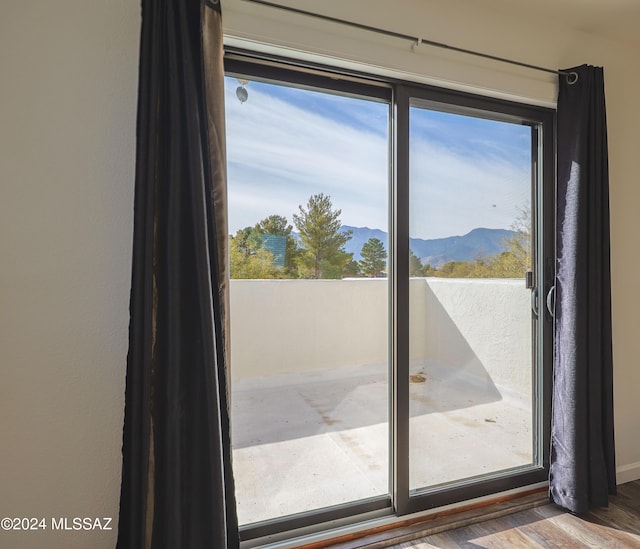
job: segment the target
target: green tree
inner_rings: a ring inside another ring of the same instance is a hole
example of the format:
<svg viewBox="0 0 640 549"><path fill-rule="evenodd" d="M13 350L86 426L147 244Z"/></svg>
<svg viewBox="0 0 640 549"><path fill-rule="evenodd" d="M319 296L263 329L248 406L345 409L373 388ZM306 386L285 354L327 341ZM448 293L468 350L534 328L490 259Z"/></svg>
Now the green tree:
<svg viewBox="0 0 640 549"><path fill-rule="evenodd" d="M420 260L414 253L410 248L409 253L409 277L421 277L425 276L425 271L423 266Z"/></svg>
<svg viewBox="0 0 640 549"><path fill-rule="evenodd" d="M470 278L474 276L471 273L475 266L474 262L455 261L451 261L442 265L437 271L436 276L447 278Z"/></svg>
<svg viewBox="0 0 640 549"><path fill-rule="evenodd" d="M358 262L352 259L345 266L342 273L343 277L357 277L361 276L360 268ZM351 255L353 254L348 254Z"/></svg>
<svg viewBox="0 0 640 549"><path fill-rule="evenodd" d="M251 228L246 228L238 231L235 236L230 236L229 243L230 277L233 279L267 279L278 278L278 269L274 266L273 255L265 249L252 247L252 238L255 236Z"/></svg>
<svg viewBox="0 0 640 549"><path fill-rule="evenodd" d="M511 228L513 232L512 236L504 239L503 244L505 250L501 253L483 258L477 259L474 267L470 272L469 277L486 278L524 278L526 273L531 267L531 217L530 206L521 209Z"/></svg>
<svg viewBox="0 0 640 549"><path fill-rule="evenodd" d="M255 231L253 227L245 227L245 228L238 230L234 236L233 235L234 242L240 252L246 256L251 255L257 251L261 246L261 236L257 233Z"/></svg>
<svg viewBox="0 0 640 549"><path fill-rule="evenodd" d="M524 207L520 208L520 213L510 228L516 233L512 237L505 239L505 247L510 255L509 260L509 277L524 278L527 271L531 269L531 208L529 204Z"/></svg>
<svg viewBox="0 0 640 549"><path fill-rule="evenodd" d="M298 270L305 278L342 278L345 267L353 260L352 254L346 252L343 248L344 244L351 238L351 231L340 231L341 224L340 220L341 210L334 210L330 197L321 193L309 197L306 209L299 205L299 215L293 214L293 220L299 235L301 245L301 249L297 258Z"/></svg>
<svg viewBox="0 0 640 549"><path fill-rule="evenodd" d="M280 236L289 236L292 230L292 226L288 224L287 220L285 217L278 215L271 215L258 222L253 229L263 234L270 234Z"/></svg>
<svg viewBox="0 0 640 549"><path fill-rule="evenodd" d="M285 262L284 260L285 271L284 275L288 278L297 278L297 266L296 262L299 251L295 237L291 234L293 229L292 225L288 224L287 219L279 215L271 215L256 224L253 230L256 234L263 235L267 235L282 236L286 237Z"/></svg>
<svg viewBox="0 0 640 549"><path fill-rule="evenodd" d="M383 273L386 266L387 254L382 241L376 238L371 238L362 246L361 253L361 259L359 263L360 270L364 276L371 277L375 277L379 276Z"/></svg>

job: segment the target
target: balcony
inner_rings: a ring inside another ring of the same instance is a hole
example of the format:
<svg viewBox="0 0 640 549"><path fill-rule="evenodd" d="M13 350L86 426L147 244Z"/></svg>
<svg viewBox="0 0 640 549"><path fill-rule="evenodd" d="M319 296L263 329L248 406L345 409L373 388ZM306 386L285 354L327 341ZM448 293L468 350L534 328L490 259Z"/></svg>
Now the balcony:
<svg viewBox="0 0 640 549"><path fill-rule="evenodd" d="M233 457L240 523L249 523L388 493L389 400L388 283L386 279L350 279L344 280L231 280ZM522 280L414 278L410 283L410 489L428 487L529 464L533 461L532 424L532 357L530 294Z"/></svg>

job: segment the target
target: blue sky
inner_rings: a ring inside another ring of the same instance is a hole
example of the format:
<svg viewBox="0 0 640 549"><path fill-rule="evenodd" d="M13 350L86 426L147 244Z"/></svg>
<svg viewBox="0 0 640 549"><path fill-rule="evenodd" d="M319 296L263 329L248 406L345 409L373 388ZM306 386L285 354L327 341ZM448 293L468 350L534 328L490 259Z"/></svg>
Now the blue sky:
<svg viewBox="0 0 640 549"><path fill-rule="evenodd" d="M387 230L389 182L388 104L256 82L247 83L248 101L241 104L234 94L239 82L233 78L226 78L227 145L229 193L229 229L232 234L241 228L252 225L270 214L284 215L292 224L292 217L311 195L322 192L331 196L334 208L342 209L342 224ZM476 227L509 228L530 197L530 131L528 127L421 109L411 108L411 187L410 230L412 237L435 238L465 234Z"/></svg>

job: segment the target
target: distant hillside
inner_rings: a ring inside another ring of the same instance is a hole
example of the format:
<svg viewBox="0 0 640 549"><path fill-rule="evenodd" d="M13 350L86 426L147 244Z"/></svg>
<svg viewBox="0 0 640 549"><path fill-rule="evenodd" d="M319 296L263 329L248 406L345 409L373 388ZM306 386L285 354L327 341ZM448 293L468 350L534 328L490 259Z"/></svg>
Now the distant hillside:
<svg viewBox="0 0 640 549"><path fill-rule="evenodd" d="M514 230L477 228L462 236L454 236L437 239L410 239L410 248L416 256L420 258L423 264L430 264L436 268L450 261L470 261L480 257L497 254L505 250L504 240L515 235ZM360 252L364 243L371 238L377 238L383 242L388 251L388 237L386 232L378 229L362 228L347 226L341 226L342 231L350 230L353 232L352 237L345 245L346 251L354 254L354 260L360 260Z"/></svg>
<svg viewBox="0 0 640 549"><path fill-rule="evenodd" d="M353 230L352 238L348 241L344 247L346 251L353 254L354 260L358 261L361 259L360 252L363 245L371 238L377 238L383 242L387 251L389 250L387 233L379 229L372 229L365 227L355 227L343 225L340 231Z"/></svg>

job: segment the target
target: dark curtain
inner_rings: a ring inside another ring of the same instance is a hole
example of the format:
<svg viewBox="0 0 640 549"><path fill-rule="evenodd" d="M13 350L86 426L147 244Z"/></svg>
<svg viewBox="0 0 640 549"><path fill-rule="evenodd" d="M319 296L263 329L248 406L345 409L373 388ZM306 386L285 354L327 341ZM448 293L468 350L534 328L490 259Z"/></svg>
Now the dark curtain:
<svg viewBox="0 0 640 549"><path fill-rule="evenodd" d="M231 463L226 364L227 352L226 212L222 36L219 0L142 0L142 18L139 81L132 278L123 439L123 461L118 538L118 549L169 548L225 548L238 546L238 530Z"/></svg>
<svg viewBox="0 0 640 549"><path fill-rule="evenodd" d="M603 69L586 65L566 70L573 73L570 77L560 76L557 115L557 263L554 375L550 474L550 494L554 502L575 513L608 505L608 496L616 491L614 437L609 212L607 137Z"/></svg>

